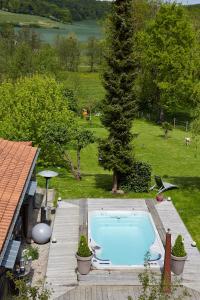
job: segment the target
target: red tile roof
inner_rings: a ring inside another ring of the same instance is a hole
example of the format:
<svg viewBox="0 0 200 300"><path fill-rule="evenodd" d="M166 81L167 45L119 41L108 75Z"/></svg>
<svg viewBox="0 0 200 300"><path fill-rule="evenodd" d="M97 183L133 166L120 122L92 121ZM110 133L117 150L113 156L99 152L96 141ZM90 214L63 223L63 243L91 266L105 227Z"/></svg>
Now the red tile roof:
<svg viewBox="0 0 200 300"><path fill-rule="evenodd" d="M0 139L0 253L1 251L7 236L14 215L20 199L21 194L23 190L34 159L37 152L37 148L31 146L31 142L16 142L4 140Z"/></svg>

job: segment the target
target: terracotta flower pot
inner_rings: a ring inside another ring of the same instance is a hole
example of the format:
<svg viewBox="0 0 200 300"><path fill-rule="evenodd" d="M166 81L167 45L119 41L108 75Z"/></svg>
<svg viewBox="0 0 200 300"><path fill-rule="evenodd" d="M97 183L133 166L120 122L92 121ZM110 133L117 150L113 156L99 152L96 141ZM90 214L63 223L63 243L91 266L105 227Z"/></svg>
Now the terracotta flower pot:
<svg viewBox="0 0 200 300"><path fill-rule="evenodd" d="M171 253L171 269L174 274L179 275L183 273L183 271L186 259L187 259L187 255L183 257L179 257L173 256Z"/></svg>
<svg viewBox="0 0 200 300"><path fill-rule="evenodd" d="M156 197L156 199L158 202L162 202L164 200L164 196L162 194L158 194Z"/></svg>
<svg viewBox="0 0 200 300"><path fill-rule="evenodd" d="M76 254L77 262L78 272L83 275L85 275L89 273L91 268L91 263L93 255L93 253L91 256L87 257L81 257Z"/></svg>

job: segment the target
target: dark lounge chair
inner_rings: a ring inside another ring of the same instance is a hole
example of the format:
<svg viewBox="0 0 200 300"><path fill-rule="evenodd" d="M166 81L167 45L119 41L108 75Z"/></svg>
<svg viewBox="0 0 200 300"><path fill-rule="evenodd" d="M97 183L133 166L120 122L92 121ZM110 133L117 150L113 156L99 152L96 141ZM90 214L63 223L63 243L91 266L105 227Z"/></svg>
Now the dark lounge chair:
<svg viewBox="0 0 200 300"><path fill-rule="evenodd" d="M155 176L155 180L156 184L150 188L150 191L154 189L155 188L157 188L158 192L157 194L159 194L168 190L175 189L179 187L175 185L167 182L163 182L160 176Z"/></svg>

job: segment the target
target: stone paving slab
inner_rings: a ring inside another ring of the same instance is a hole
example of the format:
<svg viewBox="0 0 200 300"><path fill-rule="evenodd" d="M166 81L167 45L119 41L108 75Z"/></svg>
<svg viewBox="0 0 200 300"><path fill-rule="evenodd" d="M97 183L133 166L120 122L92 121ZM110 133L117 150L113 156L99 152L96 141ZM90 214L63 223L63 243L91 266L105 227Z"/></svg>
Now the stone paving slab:
<svg viewBox="0 0 200 300"><path fill-rule="evenodd" d="M171 201L165 201L160 203L155 206L157 210L163 224L165 228L165 230L170 229L172 234L172 243L173 245L176 238L180 233L183 236L186 250L188 256L187 260L185 264L184 271L182 275L183 283L185 286L191 288L200 292L200 254L199 250L195 247L191 247L192 238L182 220L174 206ZM200 300L200 294L199 297Z"/></svg>

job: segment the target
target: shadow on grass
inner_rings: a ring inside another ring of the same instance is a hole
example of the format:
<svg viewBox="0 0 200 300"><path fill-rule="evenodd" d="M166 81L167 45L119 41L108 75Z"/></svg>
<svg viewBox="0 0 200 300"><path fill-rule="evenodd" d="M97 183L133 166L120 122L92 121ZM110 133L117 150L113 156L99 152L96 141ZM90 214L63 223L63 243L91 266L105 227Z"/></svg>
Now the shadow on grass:
<svg viewBox="0 0 200 300"><path fill-rule="evenodd" d="M94 177L94 184L95 188L100 189L102 189L106 191L111 191L112 183L112 176L108 174L91 174L83 173L82 175L83 177L81 178Z"/></svg>
<svg viewBox="0 0 200 300"><path fill-rule="evenodd" d="M189 190L197 189L200 190L200 177L180 177L179 177L172 176L167 178L170 178L170 183L171 181L174 185L175 184L180 188L186 189Z"/></svg>
<svg viewBox="0 0 200 300"><path fill-rule="evenodd" d="M100 188L105 190L106 191L111 191L112 185L112 176L108 174L95 174L95 178L96 188Z"/></svg>

